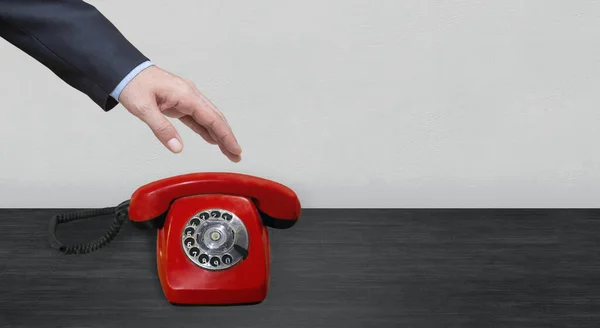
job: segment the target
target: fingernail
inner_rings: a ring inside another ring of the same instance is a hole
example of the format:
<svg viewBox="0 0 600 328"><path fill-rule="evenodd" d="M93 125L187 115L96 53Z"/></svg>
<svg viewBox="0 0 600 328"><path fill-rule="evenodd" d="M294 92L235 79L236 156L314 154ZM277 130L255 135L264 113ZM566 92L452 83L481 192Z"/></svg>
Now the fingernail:
<svg viewBox="0 0 600 328"><path fill-rule="evenodd" d="M173 138L169 140L167 144L170 150L175 153L179 153L182 149L182 146L180 142L177 138Z"/></svg>

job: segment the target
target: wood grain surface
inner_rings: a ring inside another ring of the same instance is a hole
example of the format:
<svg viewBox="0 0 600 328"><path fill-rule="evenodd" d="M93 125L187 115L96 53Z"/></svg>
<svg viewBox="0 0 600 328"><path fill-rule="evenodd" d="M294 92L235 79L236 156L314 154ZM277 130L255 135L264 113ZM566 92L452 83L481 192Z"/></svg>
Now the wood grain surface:
<svg viewBox="0 0 600 328"><path fill-rule="evenodd" d="M5 210L0 211L0 327L349 327L600 327L600 211L592 210L305 210L300 222L290 230L271 230L272 262L271 288L266 300L259 305L215 307L174 306L165 301L157 278L155 258L155 231L144 231L127 224L119 236L108 246L93 254L65 256L50 249L47 243L47 223L52 214L65 210ZM112 218L106 217L61 226L58 235L64 242L86 241L103 233Z"/></svg>

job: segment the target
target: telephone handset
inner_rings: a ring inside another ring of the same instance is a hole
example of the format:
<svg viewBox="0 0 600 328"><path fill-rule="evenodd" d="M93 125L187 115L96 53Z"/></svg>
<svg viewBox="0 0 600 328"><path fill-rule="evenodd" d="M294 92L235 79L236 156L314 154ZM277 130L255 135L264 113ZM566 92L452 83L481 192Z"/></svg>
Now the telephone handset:
<svg viewBox="0 0 600 328"><path fill-rule="evenodd" d="M82 254L97 250L111 241L127 218L133 222L144 223L157 229L156 259L160 283L167 300L174 304L235 304L258 303L264 300L268 291L270 271L270 252L268 228L285 229L292 227L300 217L301 206L296 194L286 186L269 180L249 175L221 172L187 174L158 180L138 188L128 200L115 207L62 214L53 217L50 223L49 241L51 246L66 254ZM58 224L114 212L114 221L107 233L98 240L88 244L65 246L55 238L55 231Z"/></svg>

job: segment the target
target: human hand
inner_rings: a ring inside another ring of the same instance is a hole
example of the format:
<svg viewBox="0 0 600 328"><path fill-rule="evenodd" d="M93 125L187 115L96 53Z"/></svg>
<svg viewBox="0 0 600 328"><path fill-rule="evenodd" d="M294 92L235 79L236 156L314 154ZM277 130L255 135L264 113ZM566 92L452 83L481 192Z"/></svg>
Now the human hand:
<svg viewBox="0 0 600 328"><path fill-rule="evenodd" d="M177 76L155 66L151 66L142 71L124 88L119 97L119 102L132 114L147 124L162 144L173 152L178 153L183 150L183 142L177 131L167 117L176 118L202 137L208 143L218 145L222 153L234 162L239 162L241 158L241 149L224 115L206 98L202 94L191 81Z"/></svg>

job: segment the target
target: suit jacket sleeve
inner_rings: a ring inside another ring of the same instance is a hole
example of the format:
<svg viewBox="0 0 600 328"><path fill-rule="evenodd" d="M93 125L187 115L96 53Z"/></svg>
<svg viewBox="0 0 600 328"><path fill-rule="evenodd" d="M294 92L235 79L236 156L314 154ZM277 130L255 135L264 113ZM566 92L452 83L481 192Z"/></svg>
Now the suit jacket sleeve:
<svg viewBox="0 0 600 328"><path fill-rule="evenodd" d="M110 21L108 21L94 6L79 0L0 0L0 36L40 62L51 70L66 83L87 95L106 112L119 103L110 96L111 92L130 71L148 59L125 38Z"/></svg>

